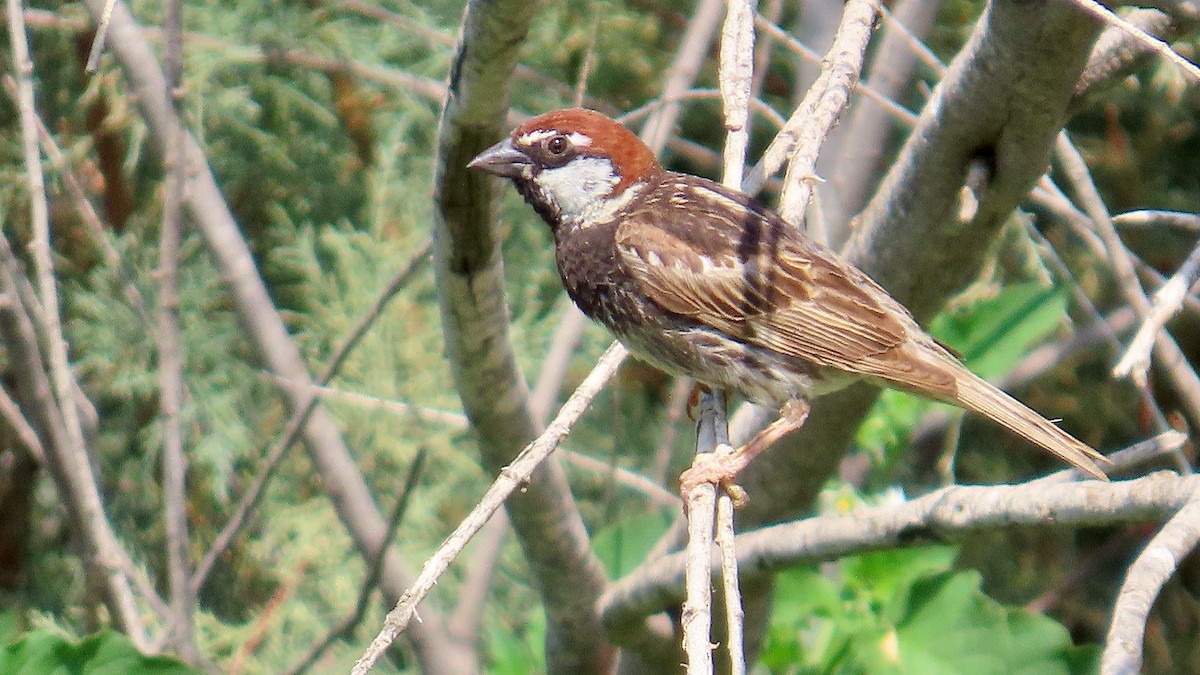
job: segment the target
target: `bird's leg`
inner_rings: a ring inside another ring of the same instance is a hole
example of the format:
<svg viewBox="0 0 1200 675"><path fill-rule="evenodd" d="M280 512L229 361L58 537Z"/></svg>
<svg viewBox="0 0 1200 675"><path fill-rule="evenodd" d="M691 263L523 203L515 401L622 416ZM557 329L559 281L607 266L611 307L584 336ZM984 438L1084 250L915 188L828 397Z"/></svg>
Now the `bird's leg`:
<svg viewBox="0 0 1200 675"><path fill-rule="evenodd" d="M743 492L733 484L737 474L747 466L755 457L786 435L803 426L812 407L805 399L791 399L781 408L781 416L763 429L746 444L731 452L716 452L709 454L699 455L694 465L683 473L680 478L681 488L685 491L702 483L714 483L725 487L733 492Z"/></svg>

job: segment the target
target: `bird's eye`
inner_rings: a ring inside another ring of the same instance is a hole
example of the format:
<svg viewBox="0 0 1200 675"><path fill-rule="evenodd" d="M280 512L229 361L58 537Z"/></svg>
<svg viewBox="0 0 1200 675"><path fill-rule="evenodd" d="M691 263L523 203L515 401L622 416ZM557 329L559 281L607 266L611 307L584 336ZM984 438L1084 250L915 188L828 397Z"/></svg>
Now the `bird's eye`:
<svg viewBox="0 0 1200 675"><path fill-rule="evenodd" d="M566 137L562 135L556 135L547 141L547 149L550 154L555 155L562 155L567 150L569 143Z"/></svg>

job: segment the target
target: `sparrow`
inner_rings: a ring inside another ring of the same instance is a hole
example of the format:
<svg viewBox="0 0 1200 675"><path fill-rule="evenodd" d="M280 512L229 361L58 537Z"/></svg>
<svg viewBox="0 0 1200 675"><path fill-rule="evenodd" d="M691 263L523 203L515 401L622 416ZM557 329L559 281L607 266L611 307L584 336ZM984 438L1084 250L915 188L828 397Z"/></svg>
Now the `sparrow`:
<svg viewBox="0 0 1200 675"><path fill-rule="evenodd" d="M861 271L743 193L701 177L663 170L652 152L634 133L602 114L578 107L537 115L473 159L467 166L509 179L552 231L558 270L567 293L584 314L607 327L632 354L668 372L689 377L708 387L734 391L752 402L780 409L782 416L731 455L721 469L685 474L683 484L730 479L766 447L804 423L811 399L862 380L944 402L983 415L1098 479L1107 479L1096 463L1109 460L1021 403L972 373L945 347L923 331L907 309Z"/></svg>

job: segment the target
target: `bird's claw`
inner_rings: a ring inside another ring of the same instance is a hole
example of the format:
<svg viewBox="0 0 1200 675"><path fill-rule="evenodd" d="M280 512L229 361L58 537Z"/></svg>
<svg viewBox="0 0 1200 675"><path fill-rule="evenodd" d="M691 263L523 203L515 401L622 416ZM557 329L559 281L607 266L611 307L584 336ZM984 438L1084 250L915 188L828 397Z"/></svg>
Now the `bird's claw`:
<svg viewBox="0 0 1200 675"><path fill-rule="evenodd" d="M700 454L696 456L691 467L683 472L680 477L681 492L686 496L693 488L703 484L715 484L733 499L735 508L741 508L749 502L748 493L736 483L737 474L748 464L744 457L727 445L721 445L713 452Z"/></svg>

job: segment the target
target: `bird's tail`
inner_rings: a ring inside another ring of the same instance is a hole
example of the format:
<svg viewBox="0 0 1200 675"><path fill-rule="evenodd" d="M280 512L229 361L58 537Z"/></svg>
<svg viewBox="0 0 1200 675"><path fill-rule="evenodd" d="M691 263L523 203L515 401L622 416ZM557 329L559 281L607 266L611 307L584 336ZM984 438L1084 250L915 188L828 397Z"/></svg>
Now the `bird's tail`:
<svg viewBox="0 0 1200 675"><path fill-rule="evenodd" d="M1004 392L964 369L962 374L957 380L957 401L962 407L985 416L1040 446L1081 470L1101 480L1107 480L1106 476L1096 463L1111 463L1106 457L1064 431L1054 424Z"/></svg>

